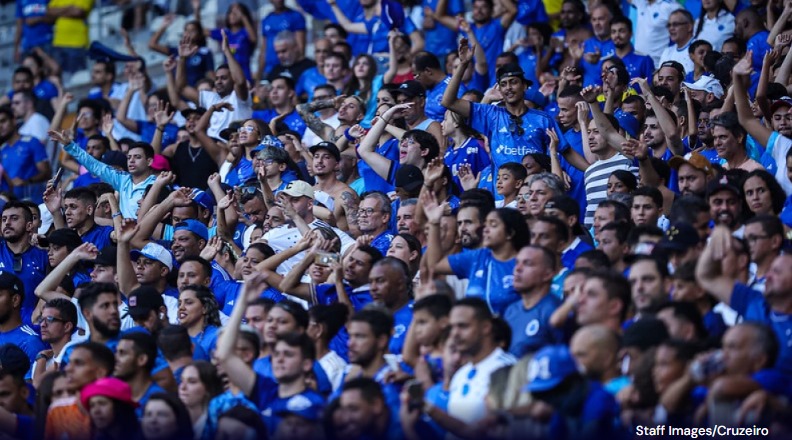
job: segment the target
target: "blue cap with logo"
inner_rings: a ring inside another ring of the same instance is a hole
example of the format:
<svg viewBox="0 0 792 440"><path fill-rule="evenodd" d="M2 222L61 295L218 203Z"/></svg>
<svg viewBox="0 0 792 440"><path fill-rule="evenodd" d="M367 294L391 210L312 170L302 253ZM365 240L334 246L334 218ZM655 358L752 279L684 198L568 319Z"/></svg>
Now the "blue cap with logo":
<svg viewBox="0 0 792 440"><path fill-rule="evenodd" d="M197 220L193 219L187 219L174 225L174 232L182 230L186 230L193 233L200 238L204 240L208 240L209 236L208 229L204 224Z"/></svg>
<svg viewBox="0 0 792 440"><path fill-rule="evenodd" d="M551 390L559 385L567 378L578 373L577 365L568 347L563 345L551 345L543 348L535 354L528 367L528 383L523 389L524 391L535 392L542 392Z"/></svg>

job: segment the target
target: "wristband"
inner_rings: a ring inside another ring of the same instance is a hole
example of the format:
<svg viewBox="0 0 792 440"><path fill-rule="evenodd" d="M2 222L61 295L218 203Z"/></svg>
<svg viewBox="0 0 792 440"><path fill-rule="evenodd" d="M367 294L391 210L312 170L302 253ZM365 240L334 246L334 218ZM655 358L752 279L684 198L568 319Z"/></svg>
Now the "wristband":
<svg viewBox="0 0 792 440"><path fill-rule="evenodd" d="M349 134L350 128L348 128L344 131L344 135L346 139L350 142L353 142L357 139L354 137Z"/></svg>
<svg viewBox="0 0 792 440"><path fill-rule="evenodd" d="M112 214L112 218L120 217L122 214L119 212Z"/></svg>
<svg viewBox="0 0 792 440"><path fill-rule="evenodd" d="M48 361L52 358L43 353L39 353L36 357L34 362L38 362L40 359L44 359Z"/></svg>
<svg viewBox="0 0 792 440"><path fill-rule="evenodd" d="M156 131L161 131L161 132L163 131L163 127L161 127L157 126L156 129Z"/></svg>

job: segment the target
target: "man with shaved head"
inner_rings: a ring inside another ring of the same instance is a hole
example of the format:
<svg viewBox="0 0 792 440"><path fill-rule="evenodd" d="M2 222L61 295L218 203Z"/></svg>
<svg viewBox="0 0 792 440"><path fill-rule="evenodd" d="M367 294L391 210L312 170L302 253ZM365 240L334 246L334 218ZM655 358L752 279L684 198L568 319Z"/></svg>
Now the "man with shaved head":
<svg viewBox="0 0 792 440"><path fill-rule="evenodd" d="M615 396L623 387L629 384L629 378L620 374L618 354L620 346L619 336L612 330L603 324L591 324L577 329L569 344L571 353L581 371L589 378L600 382L608 392Z"/></svg>

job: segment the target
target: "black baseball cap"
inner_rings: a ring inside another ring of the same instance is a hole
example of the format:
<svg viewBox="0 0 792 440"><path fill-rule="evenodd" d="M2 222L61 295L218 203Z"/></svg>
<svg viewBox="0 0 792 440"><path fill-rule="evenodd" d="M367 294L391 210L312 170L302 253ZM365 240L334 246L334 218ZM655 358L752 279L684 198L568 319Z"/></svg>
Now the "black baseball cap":
<svg viewBox="0 0 792 440"><path fill-rule="evenodd" d="M68 228L60 228L50 233L50 234L47 238L49 244L53 244L59 246L65 246L70 252L83 244L83 242L78 233L72 229Z"/></svg>
<svg viewBox="0 0 792 440"><path fill-rule="evenodd" d="M420 169L416 166L407 164L399 167L395 174L395 187L404 189L407 193L412 193L420 189L424 182L424 178Z"/></svg>
<svg viewBox="0 0 792 440"><path fill-rule="evenodd" d="M534 83L532 81L525 78L524 70L516 63L510 63L505 65L498 69L496 73L497 80L498 84L502 79L510 77L516 77L521 79L525 83L528 88Z"/></svg>
<svg viewBox="0 0 792 440"><path fill-rule="evenodd" d="M150 311L157 311L165 305L161 294L154 288L150 286L141 286L131 292L128 297L128 303L129 307L128 311L128 315L135 319L144 319L148 316Z"/></svg>
<svg viewBox="0 0 792 440"><path fill-rule="evenodd" d="M113 245L108 245L101 249L97 257L94 259L93 264L95 265L110 266L115 267L117 264L117 247Z"/></svg>
<svg viewBox="0 0 792 440"><path fill-rule="evenodd" d="M239 128L243 125L243 121L232 121L227 128L221 130L218 134L220 138L226 141L230 140L232 134L238 131Z"/></svg>
<svg viewBox="0 0 792 440"><path fill-rule="evenodd" d="M325 150L331 153L337 161L340 161L341 157L340 151L334 143L326 141L323 141L309 148L309 150L313 155L317 151L321 150Z"/></svg>
<svg viewBox="0 0 792 440"><path fill-rule="evenodd" d="M396 94L403 94L410 98L419 97L423 97L426 93L425 89L418 81L414 80L409 80L399 85L398 89L392 91Z"/></svg>

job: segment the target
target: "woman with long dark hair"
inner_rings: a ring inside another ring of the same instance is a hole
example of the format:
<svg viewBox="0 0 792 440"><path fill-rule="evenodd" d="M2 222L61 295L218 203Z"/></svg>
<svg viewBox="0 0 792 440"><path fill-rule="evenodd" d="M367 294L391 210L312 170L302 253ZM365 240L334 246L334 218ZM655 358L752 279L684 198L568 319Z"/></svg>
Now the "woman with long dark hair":
<svg viewBox="0 0 792 440"><path fill-rule="evenodd" d="M512 290L512 275L515 264L515 257L520 249L529 244L529 231L527 225L519 211L509 208L499 208L490 212L486 217L482 234L483 248L443 257L440 239L440 222L446 204L438 204L437 199L428 192L423 192L421 201L430 226L426 254L427 266L434 268L435 275L455 275L461 279L470 279L466 295L483 299L494 313L502 314L508 305L518 300L519 296Z"/></svg>
<svg viewBox="0 0 792 440"><path fill-rule="evenodd" d="M472 129L461 115L448 109L441 125L442 134L452 140L444 155L443 160L446 166L450 168L454 183L459 191L463 190L457 173L460 165L469 165L473 175L477 175L491 164L490 156L484 148L484 143L481 134Z"/></svg>
<svg viewBox="0 0 792 440"><path fill-rule="evenodd" d="M113 440L136 440L141 438L141 430L135 410L138 404L132 399L132 391L128 384L116 378L102 378L88 385L81 390L80 399L83 407L88 410L91 422L92 439Z"/></svg>
<svg viewBox="0 0 792 440"><path fill-rule="evenodd" d="M783 209L786 198L785 193L775 177L765 170L762 169L749 172L743 180L741 185L745 200L746 205L753 215L760 215L764 214L778 216Z"/></svg>
<svg viewBox="0 0 792 440"><path fill-rule="evenodd" d="M195 438L189 412L181 400L171 394L165 393L155 393L149 399L144 409L144 413L141 423L143 438L146 440L187 440Z"/></svg>
<svg viewBox="0 0 792 440"><path fill-rule="evenodd" d="M206 353L212 353L216 344L218 331L221 326L219 306L212 291L201 285L189 285L184 287L180 293L178 313L179 324L186 327L193 343L202 347Z"/></svg>
<svg viewBox="0 0 792 440"><path fill-rule="evenodd" d="M189 414L196 440L209 440L213 438L216 429L207 423L209 419L208 415L209 401L223 392L223 386L215 366L205 361L196 361L182 370L178 392L179 398L186 408Z"/></svg>
<svg viewBox="0 0 792 440"><path fill-rule="evenodd" d="M376 60L370 55L366 54L362 54L357 56L354 60L352 68L353 76L344 89L343 94L347 96L359 96L366 104L367 111L361 125L367 128L375 116L376 110L376 100L377 94L383 84L383 75L377 75L377 65Z"/></svg>

